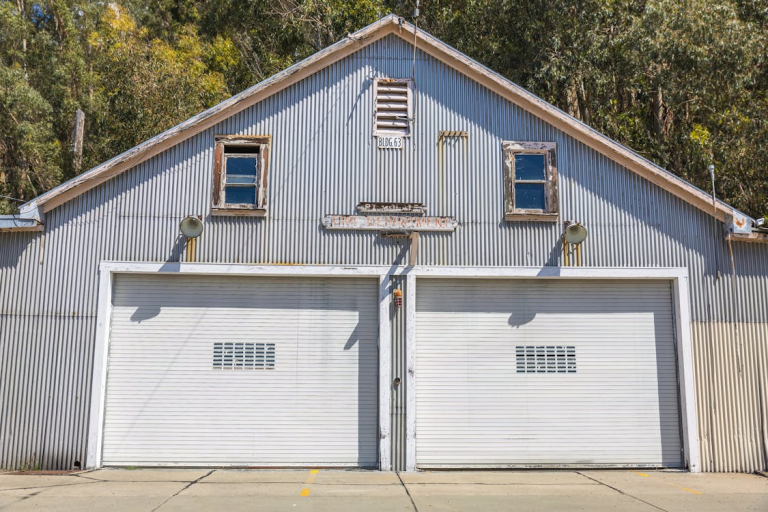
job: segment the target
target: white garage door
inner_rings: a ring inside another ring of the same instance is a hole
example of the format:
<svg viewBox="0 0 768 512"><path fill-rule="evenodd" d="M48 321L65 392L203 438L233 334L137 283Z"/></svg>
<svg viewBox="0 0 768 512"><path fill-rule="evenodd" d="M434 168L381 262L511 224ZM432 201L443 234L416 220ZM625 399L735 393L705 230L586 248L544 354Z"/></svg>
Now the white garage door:
<svg viewBox="0 0 768 512"><path fill-rule="evenodd" d="M378 313L376 280L343 278L275 278L180 276L117 276L115 283L109 353L103 449L104 465L163 465L168 464L262 466L301 465L377 466Z"/></svg>
<svg viewBox="0 0 768 512"><path fill-rule="evenodd" d="M625 465L679 467L682 459L678 407L676 361L670 283L649 281L632 282L529 280L459 280L421 279L417 287L417 406L416 411L417 465L424 467L482 465Z"/></svg>

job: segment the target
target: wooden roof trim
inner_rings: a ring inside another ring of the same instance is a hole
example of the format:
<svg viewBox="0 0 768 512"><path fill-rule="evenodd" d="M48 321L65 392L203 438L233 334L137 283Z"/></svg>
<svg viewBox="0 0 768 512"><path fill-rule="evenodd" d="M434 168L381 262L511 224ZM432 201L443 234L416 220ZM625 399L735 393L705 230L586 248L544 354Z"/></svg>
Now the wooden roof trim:
<svg viewBox="0 0 768 512"><path fill-rule="evenodd" d="M177 144L191 137L353 53L373 42L394 33L410 43L416 38L420 49L528 111L579 141L711 215L723 221L736 210L719 200L714 208L710 195L654 164L482 65L434 37L393 15L389 15L277 74L100 165L68 181L20 207L23 217L39 210L46 212Z"/></svg>
<svg viewBox="0 0 768 512"><path fill-rule="evenodd" d="M229 117L298 82L320 70L354 53L365 46L390 34L397 28L396 17L388 16L309 57L236 95L109 160L41 195L20 207L22 215L38 209L47 212L131 168L145 161L179 143L215 125Z"/></svg>
<svg viewBox="0 0 768 512"><path fill-rule="evenodd" d="M408 37L402 34L398 34L407 41L412 41L415 33L422 44L419 48L458 71L545 121L572 137L668 191L711 215L715 215L720 220L725 221L728 215L733 215L734 209L725 203L718 201L713 209L712 196L666 170L656 165L613 140L510 81L427 33L417 29L412 24L404 23L401 30L409 33Z"/></svg>
<svg viewBox="0 0 768 512"><path fill-rule="evenodd" d="M734 233L730 234L730 239L737 242L767 243L768 243L768 233L760 232L752 232L750 233Z"/></svg>

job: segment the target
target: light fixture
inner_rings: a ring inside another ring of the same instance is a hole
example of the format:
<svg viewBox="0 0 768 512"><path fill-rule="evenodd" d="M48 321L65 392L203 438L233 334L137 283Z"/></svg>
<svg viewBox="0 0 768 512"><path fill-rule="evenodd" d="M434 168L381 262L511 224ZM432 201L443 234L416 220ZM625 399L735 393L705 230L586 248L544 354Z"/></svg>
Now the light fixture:
<svg viewBox="0 0 768 512"><path fill-rule="evenodd" d="M566 227L564 236L566 241L571 244L576 245L580 244L586 239L588 232L585 226L577 222L568 222Z"/></svg>
<svg viewBox="0 0 768 512"><path fill-rule="evenodd" d="M573 246L576 258L575 266L581 266L581 245L587 237L588 232L587 228L578 222L572 221L565 221L565 229L562 236L563 252L563 266L571 266L571 246Z"/></svg>
<svg viewBox="0 0 768 512"><path fill-rule="evenodd" d="M201 220L196 217L192 216L188 216L182 220L179 226L181 233L188 239L193 239L199 237L203 230L203 224Z"/></svg>
<svg viewBox="0 0 768 512"><path fill-rule="evenodd" d="M196 238L202 234L203 230L203 223L198 217L188 216L180 222L179 229L186 239L186 262L196 262Z"/></svg>

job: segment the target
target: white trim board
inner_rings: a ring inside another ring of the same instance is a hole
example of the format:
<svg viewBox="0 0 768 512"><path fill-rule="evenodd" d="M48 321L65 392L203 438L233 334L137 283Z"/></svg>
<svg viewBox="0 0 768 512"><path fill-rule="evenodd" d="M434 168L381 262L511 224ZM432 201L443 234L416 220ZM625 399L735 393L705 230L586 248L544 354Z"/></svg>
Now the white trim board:
<svg viewBox="0 0 768 512"><path fill-rule="evenodd" d="M627 280L662 279L671 281L673 285L677 340L680 405L686 468L692 472L701 472L691 342L688 279L688 270L684 268L530 267L463 267L343 266L308 265L284 266L206 263L101 262L100 269L96 340L94 359L86 468L100 467L103 430L109 331L112 303L113 276L117 273L160 274L318 277L323 276L364 276L377 277L379 286L379 372L379 416L380 430L379 449L381 470L391 470L391 456L389 424L389 411L391 396L391 335L389 321L389 275L407 275L408 282L406 298L406 354L408 373L406 396L406 466L408 471L416 471L415 393L418 377L415 366L416 306L417 280L422 279L476 278L481 279L604 279Z"/></svg>

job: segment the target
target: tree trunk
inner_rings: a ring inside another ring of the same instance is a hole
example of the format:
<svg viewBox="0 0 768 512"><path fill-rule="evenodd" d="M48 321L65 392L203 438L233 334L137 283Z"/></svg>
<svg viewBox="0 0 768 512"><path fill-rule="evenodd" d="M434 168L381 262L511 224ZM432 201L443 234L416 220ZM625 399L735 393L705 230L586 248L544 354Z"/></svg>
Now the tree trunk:
<svg viewBox="0 0 768 512"><path fill-rule="evenodd" d="M657 90L652 103L654 126L655 132L658 138L662 140L664 133L664 116L663 93L661 85L658 85Z"/></svg>
<svg viewBox="0 0 768 512"><path fill-rule="evenodd" d="M73 169L76 174L80 174L82 163L84 128L85 117L82 110L78 109L75 114L75 118L73 134Z"/></svg>

